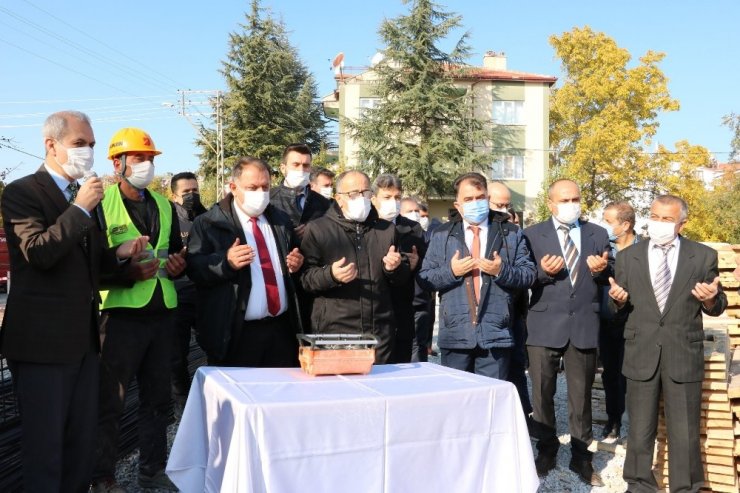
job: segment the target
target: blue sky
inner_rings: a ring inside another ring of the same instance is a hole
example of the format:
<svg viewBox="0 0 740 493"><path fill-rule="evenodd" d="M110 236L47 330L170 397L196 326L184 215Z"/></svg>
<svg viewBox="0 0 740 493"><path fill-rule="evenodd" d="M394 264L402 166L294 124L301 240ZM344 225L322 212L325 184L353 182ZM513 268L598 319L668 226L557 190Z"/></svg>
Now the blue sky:
<svg viewBox="0 0 740 493"><path fill-rule="evenodd" d="M12 140L11 145L36 156L44 156L40 128L47 114L62 109L79 109L90 114L98 144L95 169L101 174L112 171L104 151L111 136L119 127L138 126L150 132L162 154L157 161L158 172L195 171L198 166L195 129L177 111L177 89L214 90L226 88L218 70L227 50L228 33L238 30L250 3L246 0L220 0L209 2L178 2L170 0L111 2L87 0L18 0L0 3L0 137ZM660 129L656 140L672 148L677 140L685 139L713 150L720 161L727 160L731 132L720 124L722 115L740 111L740 66L737 62L737 21L740 17L740 1L726 0L702 2L655 0L609 2L587 1L548 2L540 0L517 2L447 0L445 10L461 13L473 53L468 61L479 66L487 50L506 52L509 69L562 76L547 37L584 25L607 34L636 59L649 49L667 53L661 67L670 80L669 91L681 104L681 111L659 115ZM365 2L285 0L261 3L285 22L292 43L317 80L322 97L335 87L329 60L342 50L347 66L365 66L382 46L376 31L382 20L407 11L401 0L378 0ZM0 149L0 169L12 169L11 180L34 171L41 160L4 147ZM193 103L203 99L203 95L192 95ZM205 107L189 106L192 113Z"/></svg>

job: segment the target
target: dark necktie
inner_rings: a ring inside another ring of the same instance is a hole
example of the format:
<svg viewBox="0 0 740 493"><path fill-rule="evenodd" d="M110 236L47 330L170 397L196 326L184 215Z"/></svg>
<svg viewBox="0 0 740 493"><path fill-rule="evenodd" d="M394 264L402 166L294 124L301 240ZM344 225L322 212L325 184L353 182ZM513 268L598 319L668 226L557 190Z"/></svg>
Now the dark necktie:
<svg viewBox="0 0 740 493"><path fill-rule="evenodd" d="M75 181L69 183L66 189L69 193L70 197L69 196L68 202L71 206L73 204L80 188L79 182ZM80 243L84 251L87 253L87 237L84 235Z"/></svg>
<svg viewBox="0 0 740 493"><path fill-rule="evenodd" d="M666 245L655 245L652 247L660 249L662 254L660 262L653 281L653 286L657 304L661 313L663 312L669 294L671 283L671 273L668 264L668 254L670 249L674 247L673 243Z"/></svg>
<svg viewBox="0 0 740 493"><path fill-rule="evenodd" d="M80 187L79 183L75 181L74 182L70 182L66 188L66 189L69 193L70 197L69 196L68 202L69 204L73 204L75 200Z"/></svg>
<svg viewBox="0 0 740 493"><path fill-rule="evenodd" d="M471 249L471 254L474 259L480 259L480 227L476 225L470 225L469 228L473 234ZM476 301L480 302L480 284L481 280L480 269L476 268L471 271L473 278L474 294L475 292Z"/></svg>
<svg viewBox="0 0 740 493"><path fill-rule="evenodd" d="M575 285L577 278L578 257L579 253L574 243L569 234L571 227L563 225L560 225L558 229L564 232L564 243L565 261L566 265L572 285Z"/></svg>
<svg viewBox="0 0 740 493"><path fill-rule="evenodd" d="M280 300L275 271L272 264L270 255L263 235L257 223L257 218L249 218L252 225L252 231L256 245L264 280L268 309L269 313L273 316L277 315L280 309Z"/></svg>
<svg viewBox="0 0 740 493"><path fill-rule="evenodd" d="M304 196L304 194L302 193L296 195L296 205L299 212L302 212L303 210L302 200Z"/></svg>

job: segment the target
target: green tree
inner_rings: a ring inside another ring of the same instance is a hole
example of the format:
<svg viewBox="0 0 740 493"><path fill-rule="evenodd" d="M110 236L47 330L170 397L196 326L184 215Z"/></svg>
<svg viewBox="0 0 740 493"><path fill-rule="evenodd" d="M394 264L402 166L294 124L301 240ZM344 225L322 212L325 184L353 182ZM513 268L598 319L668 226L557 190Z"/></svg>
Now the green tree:
<svg viewBox="0 0 740 493"><path fill-rule="evenodd" d="M250 10L240 32L234 32L229 34L229 51L221 69L227 88L222 104L225 167L229 169L239 157L246 155L256 156L273 165L277 163L285 146L295 142L304 142L315 152L319 151L321 145L327 138L326 124L317 102L318 98L316 82L289 41L283 23L263 11L258 0L252 0ZM204 130L205 138L197 140L201 151L201 174L207 177L215 175L216 163L215 154L206 141L215 142L215 130Z"/></svg>
<svg viewBox="0 0 740 493"><path fill-rule="evenodd" d="M699 241L712 241L716 239L712 232L718 230L718 215L709 209L708 199L710 194L697 171L711 165L711 155L705 147L698 145L691 145L686 139L675 143L675 151L671 151L661 145L650 161L650 169L653 176L649 181L653 184L652 196L668 193L682 197L688 204L690 213L688 221L683 233L689 238Z"/></svg>
<svg viewBox="0 0 740 493"><path fill-rule="evenodd" d="M734 133L730 143L731 149L729 157L729 162L736 162L740 154L740 114L731 113L724 116L722 122L726 126Z"/></svg>
<svg viewBox="0 0 740 493"><path fill-rule="evenodd" d="M613 39L586 26L550 38L550 42L561 61L564 74L562 86L555 90L551 99L550 128L551 145L556 151L552 164L562 169L559 174L581 183L584 208L589 211L608 201L627 197L651 189L653 175L644 149L658 129L657 115L661 111L673 111L679 109L678 101L670 97L665 76L658 66L665 54L649 51L639 59L639 63L632 68L628 67L631 57L627 50L619 47Z"/></svg>
<svg viewBox="0 0 740 493"><path fill-rule="evenodd" d="M473 108L469 96L454 85L454 72L467 70L462 62L468 57L467 33L460 38L449 53L440 49L437 44L461 25L461 17L441 10L436 4L428 0L403 0L404 4L410 4L409 13L383 22L379 30L380 37L385 47L382 51L383 59L372 68L377 78L375 88L380 105L366 110L358 120L344 120L351 134L358 142L363 168L372 176L382 172L396 173L402 180L406 189L425 198L431 195L444 195L450 192L453 179L460 172L478 168L486 160L491 159L475 149L486 142L481 123L473 117Z"/></svg>

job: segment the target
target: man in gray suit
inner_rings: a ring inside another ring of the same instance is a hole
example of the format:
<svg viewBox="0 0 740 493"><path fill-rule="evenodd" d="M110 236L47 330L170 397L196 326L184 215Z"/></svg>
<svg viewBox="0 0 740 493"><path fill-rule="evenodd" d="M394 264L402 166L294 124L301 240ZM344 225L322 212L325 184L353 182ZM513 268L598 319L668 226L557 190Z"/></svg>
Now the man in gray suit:
<svg viewBox="0 0 740 493"><path fill-rule="evenodd" d="M568 391L569 425L571 436L571 459L569 467L586 483L595 486L604 486L599 474L593 471L592 456L588 446L592 440L591 388L595 377L599 329L599 296L598 283L606 285L613 270L613 263L607 231L602 227L580 220L580 188L572 180L557 180L548 189L548 205L553 217L526 229L524 233L536 261L538 276L532 287L527 323L528 327L527 347L529 358L529 373L532 380L533 412L538 453L535 463L538 475L545 476L555 467L559 443L556 433L554 398L560 359L564 359Z"/></svg>
<svg viewBox="0 0 740 493"><path fill-rule="evenodd" d="M657 485L651 469L658 418L658 405L661 392L664 400L669 449L669 484L671 492L697 492L702 487L704 479L700 449L700 412L704 365L702 313L713 316L721 314L728 303L719 285L717 253L713 249L679 236L687 220L688 208L684 199L670 195L662 195L653 200L648 227L650 239L627 248L616 259L616 280L611 278L609 294L615 307L627 313L624 362L622 370L627 380L627 407L630 419L627 453L623 475L631 492L656 492Z"/></svg>

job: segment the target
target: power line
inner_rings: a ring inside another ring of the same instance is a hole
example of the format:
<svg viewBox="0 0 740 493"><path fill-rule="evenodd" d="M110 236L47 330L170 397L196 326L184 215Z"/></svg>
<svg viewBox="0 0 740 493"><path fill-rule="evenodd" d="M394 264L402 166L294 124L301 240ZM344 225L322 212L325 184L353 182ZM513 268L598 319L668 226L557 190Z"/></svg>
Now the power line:
<svg viewBox="0 0 740 493"><path fill-rule="evenodd" d="M24 52L53 64L66 70L84 77L106 86L115 90L131 96L135 96L132 93L101 80L86 74L73 69L48 58L28 50L0 37L0 41Z"/></svg>
<svg viewBox="0 0 740 493"><path fill-rule="evenodd" d="M4 138L0 138L0 148L6 148L38 159L43 160L44 158L33 154L19 148L10 144L10 139ZM13 170L7 171L9 172Z"/></svg>
<svg viewBox="0 0 740 493"><path fill-rule="evenodd" d="M69 102L81 102L104 101L112 101L138 99L157 99L159 100L171 97L171 93L170 95L152 96L140 96L118 97L92 98L69 99L43 100L32 100L10 101L0 101L0 105L13 105L18 104L20 105L31 104L64 103Z"/></svg>
<svg viewBox="0 0 740 493"><path fill-rule="evenodd" d="M109 58L95 52L63 36L59 35L48 29L13 12L6 8L0 7L0 12L5 14L41 33L76 50L92 59L94 63L102 61L107 70L117 72L121 76L127 78L132 81L148 84L159 89L171 90L175 88L152 79L140 77L138 71L122 65L109 63ZM46 44L47 42L15 26L0 21L0 24L4 25L40 43Z"/></svg>
<svg viewBox="0 0 740 493"><path fill-rule="evenodd" d="M173 87L183 87L183 84L181 84L165 74L162 73L153 68L146 65L139 60L133 58L112 46L90 35L86 32L60 18L52 13L42 8L27 0L24 0L25 3L42 12L75 31L92 40L106 48L134 63L136 67L140 67L146 69L148 74L149 73L156 75L162 80L165 80L174 85Z"/></svg>

